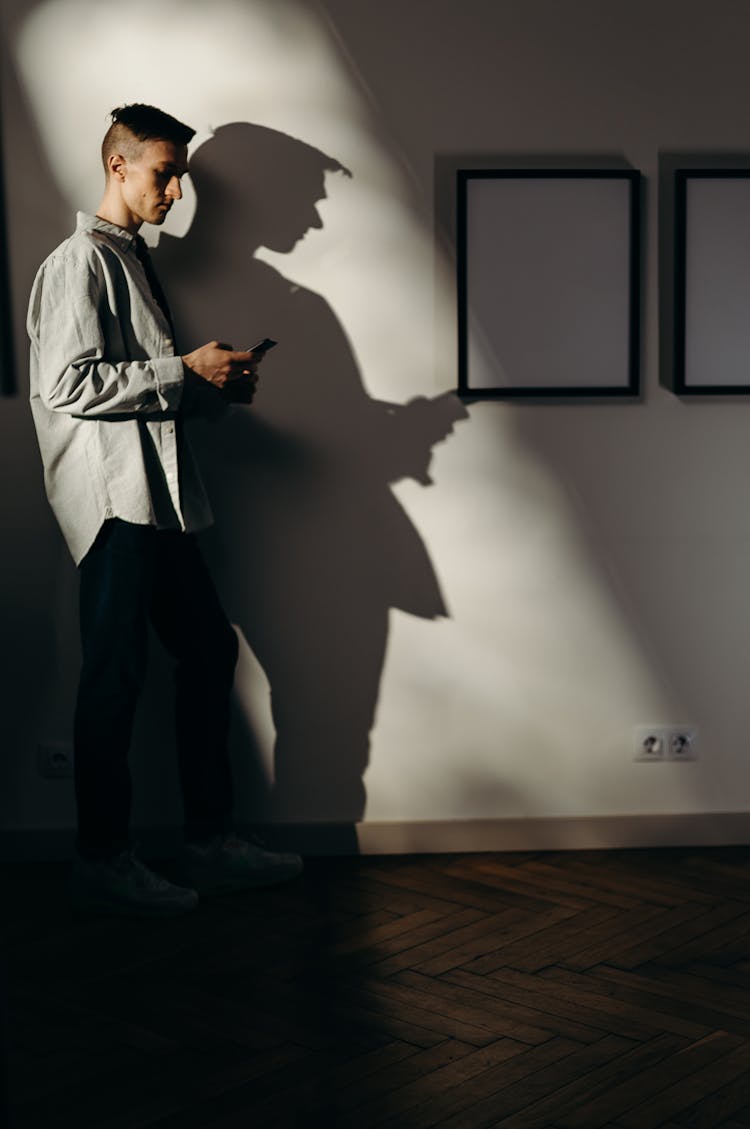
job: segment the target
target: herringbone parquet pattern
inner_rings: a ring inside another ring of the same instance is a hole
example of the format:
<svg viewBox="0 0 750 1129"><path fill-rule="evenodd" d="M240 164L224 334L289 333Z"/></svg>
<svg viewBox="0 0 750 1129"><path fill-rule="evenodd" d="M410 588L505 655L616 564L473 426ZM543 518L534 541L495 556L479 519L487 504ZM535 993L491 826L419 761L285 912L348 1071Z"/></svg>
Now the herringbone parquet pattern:
<svg viewBox="0 0 750 1129"><path fill-rule="evenodd" d="M366 858L312 861L303 879L283 888L206 902L194 916L159 923L113 920L75 921L66 910L59 867L4 866L6 918L1 931L8 989L8 1067L12 1129L283 1129L298 1127L372 1129L600 1129L737 1129L750 1121L750 849L730 849Z"/></svg>

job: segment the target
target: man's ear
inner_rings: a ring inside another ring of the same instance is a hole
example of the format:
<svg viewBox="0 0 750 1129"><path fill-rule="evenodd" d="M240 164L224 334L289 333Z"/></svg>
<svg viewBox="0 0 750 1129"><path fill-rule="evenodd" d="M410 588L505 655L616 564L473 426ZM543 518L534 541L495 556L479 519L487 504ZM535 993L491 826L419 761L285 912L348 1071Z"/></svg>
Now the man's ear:
<svg viewBox="0 0 750 1129"><path fill-rule="evenodd" d="M109 156L107 162L108 170L110 175L121 181L125 179L127 161L125 157L120 154L114 153Z"/></svg>

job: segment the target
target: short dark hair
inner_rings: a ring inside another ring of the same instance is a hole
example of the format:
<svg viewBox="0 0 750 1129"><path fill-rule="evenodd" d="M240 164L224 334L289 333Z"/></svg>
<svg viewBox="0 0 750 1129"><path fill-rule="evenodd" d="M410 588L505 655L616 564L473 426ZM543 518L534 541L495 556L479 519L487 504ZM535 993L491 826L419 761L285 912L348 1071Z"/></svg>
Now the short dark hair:
<svg viewBox="0 0 750 1129"><path fill-rule="evenodd" d="M117 150L127 157L135 157L141 146L150 141L166 141L186 146L195 134L195 130L158 108L145 104L136 103L116 108L111 111L112 122L105 135L102 145L102 160L106 172L108 157Z"/></svg>

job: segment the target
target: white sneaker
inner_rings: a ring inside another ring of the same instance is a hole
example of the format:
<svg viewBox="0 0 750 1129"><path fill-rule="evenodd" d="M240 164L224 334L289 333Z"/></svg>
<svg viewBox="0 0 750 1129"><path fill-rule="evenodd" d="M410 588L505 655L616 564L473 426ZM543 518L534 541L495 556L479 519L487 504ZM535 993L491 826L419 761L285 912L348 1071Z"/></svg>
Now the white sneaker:
<svg viewBox="0 0 750 1129"><path fill-rule="evenodd" d="M92 861L79 858L74 865L69 881L69 891L73 909L84 912L130 916L166 916L190 911L197 907L199 899L195 890L172 884L149 869L129 849L110 859Z"/></svg>
<svg viewBox="0 0 750 1129"><path fill-rule="evenodd" d="M254 888L266 887L287 881L299 875L303 868L302 858L296 853L270 851L257 842L252 842L235 835L218 835L206 845L186 844L182 852L180 872L181 878L201 894L226 892Z"/></svg>

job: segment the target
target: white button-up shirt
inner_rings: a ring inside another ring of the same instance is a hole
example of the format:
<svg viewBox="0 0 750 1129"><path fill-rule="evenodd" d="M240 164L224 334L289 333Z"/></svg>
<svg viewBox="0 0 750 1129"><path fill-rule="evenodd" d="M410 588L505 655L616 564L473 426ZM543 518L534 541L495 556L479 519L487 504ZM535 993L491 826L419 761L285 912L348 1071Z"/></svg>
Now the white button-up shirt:
<svg viewBox="0 0 750 1129"><path fill-rule="evenodd" d="M105 519L116 517L132 523L193 531L211 524L210 506L181 421L184 373L166 317L155 299L135 250L135 236L112 223L78 212L76 231L45 260L36 277L30 299L27 327L31 343L30 370L31 406L42 456L47 495L76 564L83 559Z"/></svg>

